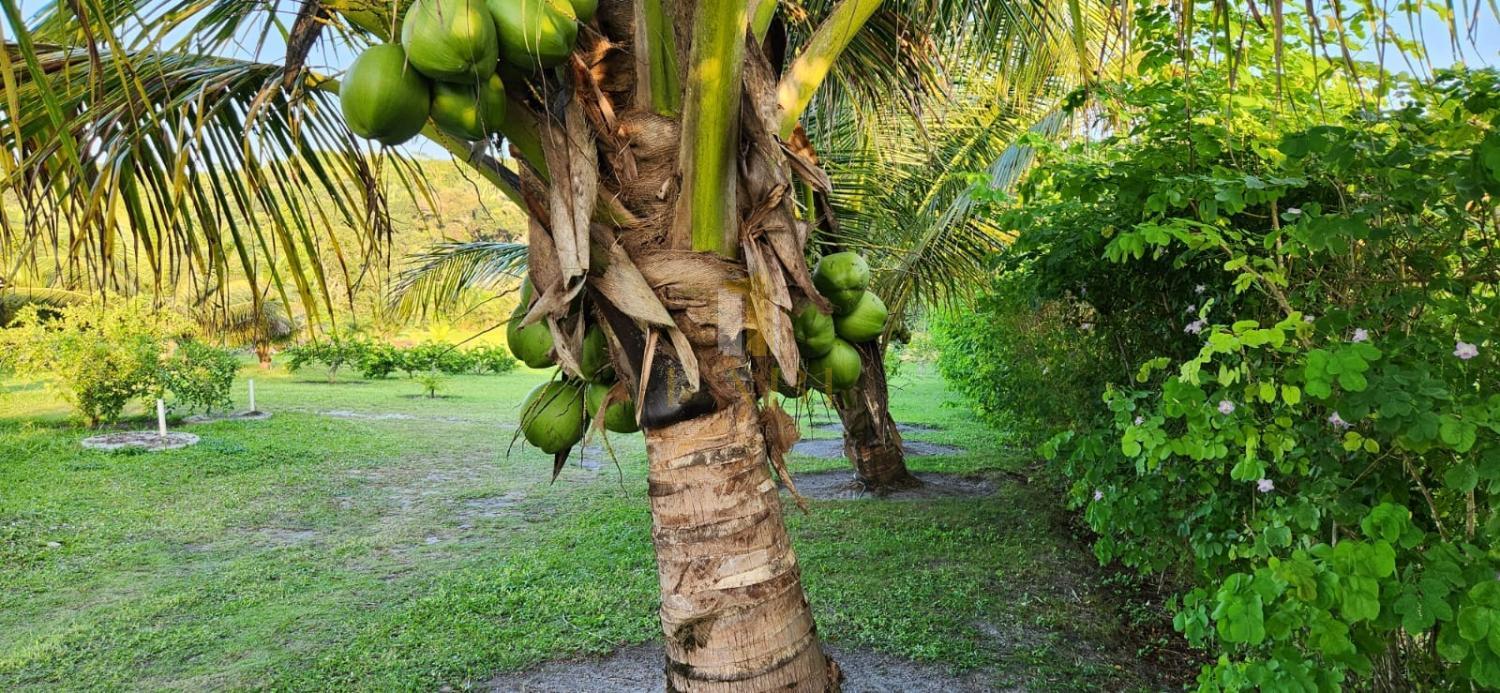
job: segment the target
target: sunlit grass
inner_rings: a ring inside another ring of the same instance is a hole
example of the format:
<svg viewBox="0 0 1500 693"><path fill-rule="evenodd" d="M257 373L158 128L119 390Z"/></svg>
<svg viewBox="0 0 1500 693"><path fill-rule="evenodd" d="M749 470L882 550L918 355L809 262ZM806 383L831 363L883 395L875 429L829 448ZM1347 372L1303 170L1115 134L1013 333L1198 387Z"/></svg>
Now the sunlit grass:
<svg viewBox="0 0 1500 693"><path fill-rule="evenodd" d="M657 639L656 578L650 543L643 446L638 435L611 438L620 468L598 454L549 485L550 458L512 440L518 403L547 374L537 371L447 380L444 399L430 400L409 380L326 382L322 374L244 369L236 389L242 407L245 377L257 379L259 407L275 415L265 422L223 422L192 427L204 442L187 450L149 454L85 452L78 441L87 434L44 387L11 381L0 390L0 688L427 688L471 682L544 660ZM813 501L810 514L788 513L820 632L831 642L993 672L996 682L1113 687L1123 678L1112 655L1095 651L1119 626L1086 584L1085 554L1057 529L1050 493L1007 481L1027 459L994 446L928 369L916 367L894 381L897 418L938 428L910 437L966 447L971 454L912 459L917 470L989 473L1001 487L992 498L930 502ZM798 472L842 468L842 462L793 457ZM833 420L833 412L818 404L800 416L804 424Z"/></svg>

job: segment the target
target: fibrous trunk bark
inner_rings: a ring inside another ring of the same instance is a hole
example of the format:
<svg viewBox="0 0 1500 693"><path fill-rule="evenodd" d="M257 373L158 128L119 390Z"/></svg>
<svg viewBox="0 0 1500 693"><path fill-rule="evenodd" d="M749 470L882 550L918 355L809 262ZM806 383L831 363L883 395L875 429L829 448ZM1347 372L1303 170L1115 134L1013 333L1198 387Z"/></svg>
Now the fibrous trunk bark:
<svg viewBox="0 0 1500 693"><path fill-rule="evenodd" d="M782 520L778 488L770 475L754 402L746 399L708 415L648 432L649 490L662 597L660 616L666 639L668 691L836 691L837 671L820 648L811 612L800 582L800 570Z"/></svg>
<svg viewBox="0 0 1500 693"><path fill-rule="evenodd" d="M855 345L861 356L862 368L859 382L849 391L833 399L844 428L844 446L846 457L855 466L856 482L869 492L878 495L918 486L922 483L906 467L902 438L889 409L889 391L884 369L883 348L878 340Z"/></svg>
<svg viewBox="0 0 1500 693"><path fill-rule="evenodd" d="M271 346L269 343L261 342L255 344L255 350L259 365L262 370L270 369L272 365L272 357Z"/></svg>

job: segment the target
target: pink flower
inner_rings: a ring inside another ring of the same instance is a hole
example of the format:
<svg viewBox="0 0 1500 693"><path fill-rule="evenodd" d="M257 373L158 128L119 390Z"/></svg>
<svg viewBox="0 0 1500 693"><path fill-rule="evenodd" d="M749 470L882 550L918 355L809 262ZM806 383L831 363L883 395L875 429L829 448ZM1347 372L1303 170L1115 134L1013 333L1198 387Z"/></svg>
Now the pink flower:
<svg viewBox="0 0 1500 693"><path fill-rule="evenodd" d="M1478 348L1475 344L1458 341L1453 354L1460 359L1466 361L1478 356Z"/></svg>
<svg viewBox="0 0 1500 693"><path fill-rule="evenodd" d="M1206 321L1200 319L1188 324L1185 328L1185 332L1187 333L1196 335L1201 333L1206 326Z"/></svg>
<svg viewBox="0 0 1500 693"><path fill-rule="evenodd" d="M1205 285L1199 284L1195 286L1194 291L1195 293L1200 295L1205 293L1206 289Z"/></svg>
<svg viewBox="0 0 1500 693"><path fill-rule="evenodd" d="M1344 420L1339 413L1335 411L1329 416L1327 420L1330 425L1336 429L1343 430L1350 428L1352 424Z"/></svg>
<svg viewBox="0 0 1500 693"><path fill-rule="evenodd" d="M1134 420L1134 425L1139 426L1143 425L1144 421L1145 421L1143 416L1137 416Z"/></svg>
<svg viewBox="0 0 1500 693"><path fill-rule="evenodd" d="M1102 501L1104 497L1104 493L1100 490L1096 489L1093 494L1093 499L1096 501Z"/></svg>
<svg viewBox="0 0 1500 693"><path fill-rule="evenodd" d="M1232 402L1228 400L1221 400L1218 406L1218 411L1224 415L1231 415L1236 409L1236 405Z"/></svg>
<svg viewBox="0 0 1500 693"><path fill-rule="evenodd" d="M1196 312L1197 308L1196 304L1190 304L1186 310L1187 313L1192 314Z"/></svg>
<svg viewBox="0 0 1500 693"><path fill-rule="evenodd" d="M1257 490L1261 493L1268 493L1274 490L1275 488L1274 482L1266 478L1258 479L1257 486Z"/></svg>
<svg viewBox="0 0 1500 693"><path fill-rule="evenodd" d="M1356 328L1350 341L1357 343L1366 342L1369 340L1369 332L1364 328Z"/></svg>

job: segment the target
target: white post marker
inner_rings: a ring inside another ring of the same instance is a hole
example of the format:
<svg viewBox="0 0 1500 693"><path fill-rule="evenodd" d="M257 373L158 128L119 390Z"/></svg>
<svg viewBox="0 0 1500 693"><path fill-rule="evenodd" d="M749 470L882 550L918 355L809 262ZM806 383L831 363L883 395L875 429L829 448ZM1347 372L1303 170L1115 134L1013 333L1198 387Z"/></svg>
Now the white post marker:
<svg viewBox="0 0 1500 693"><path fill-rule="evenodd" d="M253 413L258 411L256 407L255 396L255 383L254 379L249 379L248 382L249 404L249 412Z"/></svg>
<svg viewBox="0 0 1500 693"><path fill-rule="evenodd" d="M156 402L157 408L158 428L159 436L163 438L167 437L166 413L164 399L159 398Z"/></svg>

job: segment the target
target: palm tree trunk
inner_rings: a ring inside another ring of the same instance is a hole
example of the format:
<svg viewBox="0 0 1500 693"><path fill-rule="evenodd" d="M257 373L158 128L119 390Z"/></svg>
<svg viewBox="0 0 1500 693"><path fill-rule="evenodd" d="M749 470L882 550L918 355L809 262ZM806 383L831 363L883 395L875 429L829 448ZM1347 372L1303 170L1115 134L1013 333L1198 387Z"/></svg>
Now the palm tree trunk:
<svg viewBox="0 0 1500 693"><path fill-rule="evenodd" d="M255 350L259 365L262 370L269 370L272 366L272 360L271 345L267 342L258 342L255 346Z"/></svg>
<svg viewBox="0 0 1500 693"><path fill-rule="evenodd" d="M833 399L844 428L844 446L846 458L855 466L856 481L874 495L885 495L893 491L920 486L922 482L909 472L906 466L901 436L889 409L889 391L885 373L882 344L877 341L855 345L861 356L862 366L860 381L848 392Z"/></svg>
<svg viewBox="0 0 1500 693"><path fill-rule="evenodd" d="M742 394L712 413L645 432L649 464L649 494L662 601L660 618L666 641L668 691L838 691L838 667L823 654L801 582L797 559L784 526L778 488L770 476L766 447L756 404L748 389L738 388ZM718 373L735 372L723 367L727 356L702 354Z"/></svg>

